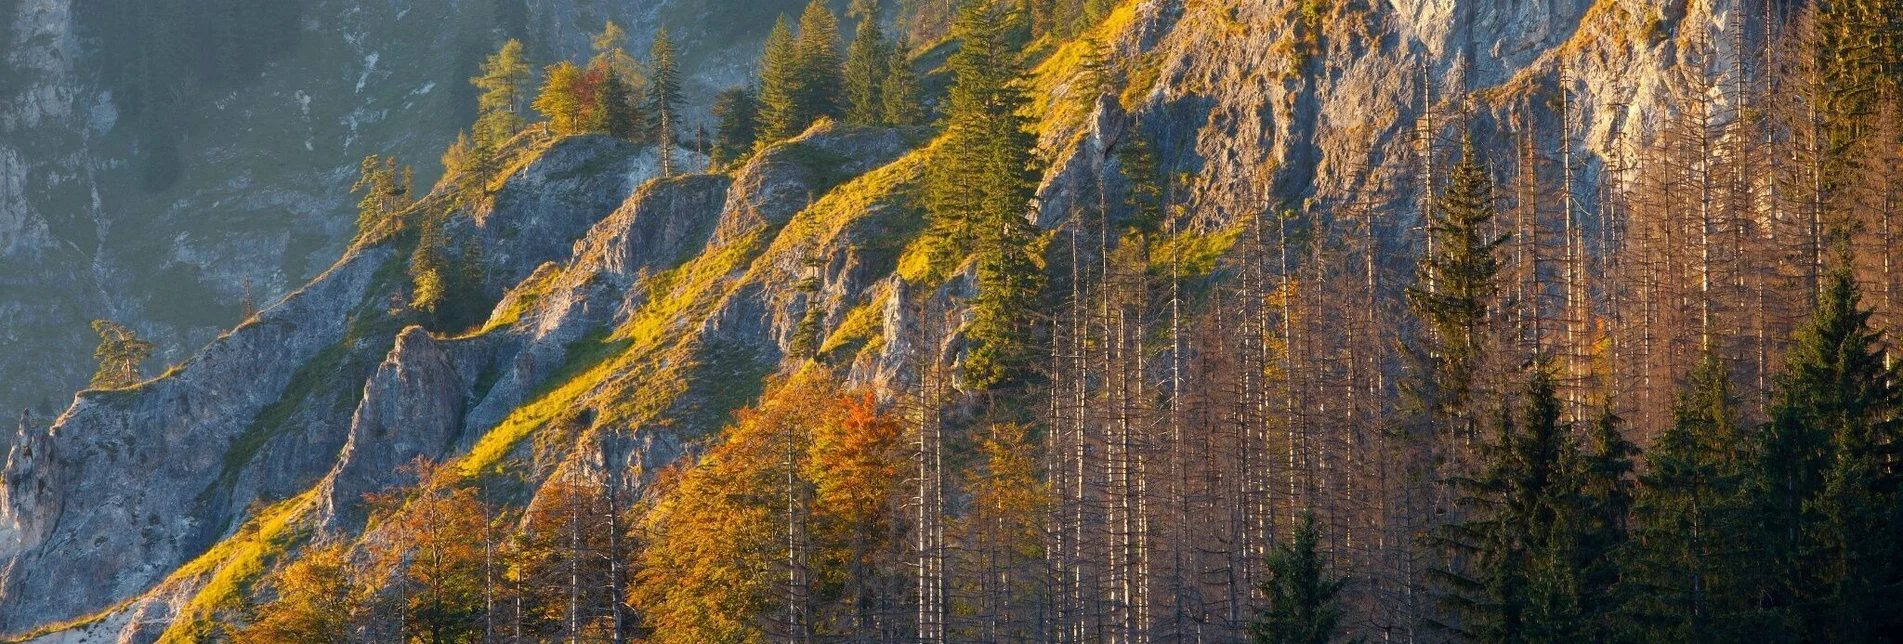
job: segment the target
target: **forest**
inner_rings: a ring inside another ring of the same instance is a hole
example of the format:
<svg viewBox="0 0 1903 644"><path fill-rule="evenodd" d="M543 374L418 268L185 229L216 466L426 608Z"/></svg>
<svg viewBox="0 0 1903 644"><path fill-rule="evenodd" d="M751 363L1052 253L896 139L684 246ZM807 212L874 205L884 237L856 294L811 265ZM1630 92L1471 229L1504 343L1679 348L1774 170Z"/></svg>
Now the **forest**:
<svg viewBox="0 0 1903 644"><path fill-rule="evenodd" d="M534 140L599 134L657 146L662 176L727 172L817 124L898 129L929 144L915 209L936 251L917 272L930 280L969 279L971 295L956 323L906 329L909 371L894 390L853 382L804 335L760 396L667 468L562 468L526 503L523 481L471 471L461 460L413 463L411 484L369 498L366 539L319 537L261 579L240 620L202 637L241 642L1229 642L1884 642L1903 636L1903 369L1898 366L1899 235L1903 235L1903 5L1893 0L1774 1L1730 31L1729 57L1686 60L1669 84L1670 114L1603 160L1582 153L1575 78L1473 96L1413 78L1422 106L1401 171L1375 176L1349 201L1321 203L1262 187L1260 209L1229 221L1200 211L1195 182L1156 131L1136 127L1104 153L1095 188L1053 229L1032 220L1042 170L1029 59L1059 42L1084 52L1073 83L1112 104L1147 72L1096 39L1121 4L1100 0L914 0L887 17L878 2L858 2L842 17L817 0L769 34L754 81L717 95L711 128L689 122L669 34L631 55L620 27L606 25L592 59L533 65L512 40L483 64L470 132L444 155L444 183L422 196L394 158L363 163L358 244L412 235L409 300L435 334L464 333L487 317L475 247L451 246L423 200L482 200ZM132 381L149 345L110 323L101 326L101 381Z"/></svg>

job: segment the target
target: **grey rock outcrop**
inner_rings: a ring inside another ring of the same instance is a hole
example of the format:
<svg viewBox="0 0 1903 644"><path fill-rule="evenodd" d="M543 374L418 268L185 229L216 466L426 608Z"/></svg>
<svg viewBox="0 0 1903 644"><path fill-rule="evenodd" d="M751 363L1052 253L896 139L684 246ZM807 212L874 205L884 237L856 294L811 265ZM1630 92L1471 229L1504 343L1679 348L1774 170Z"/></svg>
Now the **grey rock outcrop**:
<svg viewBox="0 0 1903 644"><path fill-rule="evenodd" d="M448 352L421 327L410 326L398 336L395 346L365 386L364 398L351 420L350 435L320 493L333 530L357 525L363 518L360 506L364 494L409 482L412 477L402 473L417 458L440 460L459 435L467 389Z"/></svg>
<svg viewBox="0 0 1903 644"><path fill-rule="evenodd" d="M144 591L224 536L253 500L285 498L307 489L333 469L356 424L365 438L357 463L440 454L455 437L470 375L444 376L435 342L414 329L401 335L410 345L395 348L407 309L404 258L388 245L356 249L325 273L160 377L127 389L83 392L46 432L28 431L13 446L0 500L0 629L8 632L83 615ZM485 256L490 275L526 274L532 266L560 257L582 231L620 204L643 178L633 146L593 137L564 141L520 171L524 181L506 183L491 206L481 209L497 239L536 236L538 240L508 245L508 253ZM344 482L361 490L376 486L345 476ZM394 428L403 435L379 437L375 432ZM414 406L427 399L436 402L428 410ZM406 444L391 446L383 438L401 438ZM604 170L576 173L577 166ZM344 468L348 476L369 470Z"/></svg>
<svg viewBox="0 0 1903 644"><path fill-rule="evenodd" d="M233 467L232 454L264 408L282 397L300 368L327 348L343 341L349 318L339 314L338 303L361 301L392 252L379 248L354 254L284 301L208 346L175 373L128 389L83 392L41 439L16 445L4 478L8 490L0 517L0 557L6 575L0 582L0 626L10 630L75 617L143 590L221 536L234 508L213 490Z"/></svg>

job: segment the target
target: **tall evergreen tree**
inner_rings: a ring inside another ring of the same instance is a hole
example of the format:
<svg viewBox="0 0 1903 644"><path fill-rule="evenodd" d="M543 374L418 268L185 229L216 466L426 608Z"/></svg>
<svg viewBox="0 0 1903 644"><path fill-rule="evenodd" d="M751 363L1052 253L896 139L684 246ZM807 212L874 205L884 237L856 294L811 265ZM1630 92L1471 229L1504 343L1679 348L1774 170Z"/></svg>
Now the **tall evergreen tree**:
<svg viewBox="0 0 1903 644"><path fill-rule="evenodd" d="M1899 445L1899 413L1903 408L1896 369L1886 362L1880 334L1869 327L1871 312L1861 307L1861 292L1850 270L1851 258L1847 252L1825 281L1812 317L1797 334L1771 409L1771 422L1763 432L1751 490L1763 506L1759 551L1764 557L1762 600L1786 617L1788 626L1810 633L1832 633L1848 641L1869 640L1884 628L1900 625L1893 608L1903 576L1899 574L1896 449Z"/></svg>
<svg viewBox="0 0 1903 644"><path fill-rule="evenodd" d="M1019 111L1026 99L1012 83L1019 67L1015 52L1003 46L997 15L984 3L972 3L962 12L954 31L964 44L948 63L956 76L950 93L943 158L931 166L927 179L927 207L936 230L976 253L979 291L965 335L972 343L964 374L970 385L984 389L1010 380L1028 357L1030 333L1023 320L1042 288L1042 277L1033 245L1037 236L1027 217L1035 186L1032 154L1034 142Z"/></svg>
<svg viewBox="0 0 1903 644"><path fill-rule="evenodd" d="M593 113L599 121L596 129L614 137L629 140L641 140L647 124L638 106L636 90L624 81L622 74L612 66L598 67L601 79L594 93Z"/></svg>
<svg viewBox="0 0 1903 644"><path fill-rule="evenodd" d="M376 155L369 155L360 163L360 177L353 186L353 192L363 193L358 205L357 226L360 238L367 240L378 239L398 225L396 216L410 204L413 170L409 168L400 168L395 157L380 158Z"/></svg>
<svg viewBox="0 0 1903 644"><path fill-rule="evenodd" d="M836 118L843 116L845 105L841 99L844 87L838 18L822 0L812 0L805 9L800 20L796 44L799 96L805 122L802 128L821 117Z"/></svg>
<svg viewBox="0 0 1903 644"><path fill-rule="evenodd" d="M663 28L658 31L650 48L647 115L649 119L649 132L659 148L662 176L670 176L674 173L673 148L677 141L677 107L680 101L680 77L675 46L669 37L668 32Z"/></svg>
<svg viewBox="0 0 1903 644"><path fill-rule="evenodd" d="M528 99L531 70L524 56L522 43L511 38L481 66L482 74L470 81L481 90L478 99L478 116L474 128L476 144L490 150L499 147L520 131L525 121L520 114Z"/></svg>
<svg viewBox="0 0 1903 644"><path fill-rule="evenodd" d="M1708 352L1677 398L1672 411L1673 422L1646 453L1647 468L1635 492L1631 538L1618 551L1620 574L1617 590L1622 605L1618 611L1619 639L1633 641L1718 641L1740 634L1733 628L1751 604L1738 556L1743 555L1741 533L1750 523L1740 504L1740 476L1749 455L1737 397L1722 360Z"/></svg>
<svg viewBox="0 0 1903 644"><path fill-rule="evenodd" d="M848 122L857 125L875 125L885 122L884 96L883 87L891 66L892 46L886 39L881 28L877 1L859 0L854 5L854 12L859 20L854 39L848 49L845 61L844 85L848 106L846 117Z"/></svg>
<svg viewBox="0 0 1903 644"><path fill-rule="evenodd" d="M1319 550L1320 532L1313 512L1304 510L1290 541L1277 546L1267 559L1268 578L1260 584L1260 591L1266 599L1265 608L1249 627L1254 644L1327 644L1335 634L1342 613L1338 597L1346 585L1346 579L1331 577L1327 559Z"/></svg>
<svg viewBox="0 0 1903 644"><path fill-rule="evenodd" d="M902 42L894 44L888 55L886 71L880 97L882 120L889 125L900 126L914 126L924 124L926 119L923 92L919 75L914 66L908 46Z"/></svg>
<svg viewBox="0 0 1903 644"><path fill-rule="evenodd" d="M1498 291L1501 262L1496 253L1508 236L1491 234L1496 211L1491 177L1476 154L1470 135L1465 140L1460 161L1454 167L1449 185L1434 203L1427 220L1429 252L1420 261L1417 283L1405 292L1409 304L1427 327L1431 373L1422 396L1441 419L1454 425L1448 429L1470 438L1478 429L1468 407L1476 373L1482 359L1484 330Z"/></svg>
<svg viewBox="0 0 1903 644"><path fill-rule="evenodd" d="M745 157L752 149L758 136L758 114L759 108L754 91L747 86L735 86L722 91L716 97L713 107L713 116L717 119L711 156L711 165L720 166Z"/></svg>
<svg viewBox="0 0 1903 644"><path fill-rule="evenodd" d="M811 121L803 111L800 80L800 62L795 40L785 16L781 16L766 38L765 49L759 65L761 86L759 92L760 144L768 144L797 136Z"/></svg>
<svg viewBox="0 0 1903 644"><path fill-rule="evenodd" d="M1630 525L1628 519L1634 502L1635 484L1632 474L1639 449L1623 437L1621 420L1609 406L1601 411L1586 436L1587 450L1582 459L1581 491L1583 504L1580 529L1579 547L1581 608L1588 620L1593 638L1602 640L1612 631L1611 624L1617 604L1613 589L1620 575L1614 556L1627 540Z"/></svg>
<svg viewBox="0 0 1903 644"><path fill-rule="evenodd" d="M1458 620L1438 622L1439 626L1480 642L1575 642L1585 631L1579 582L1580 536L1583 521L1578 448L1567 423L1560 422L1560 405L1550 368L1542 363L1536 366L1524 392L1525 407L1517 424L1508 405L1502 405L1494 441L1482 447L1483 469L1478 475L1454 479L1471 514L1466 520L1445 526L1433 541L1472 559L1471 568L1434 570L1446 590L1443 600Z"/></svg>

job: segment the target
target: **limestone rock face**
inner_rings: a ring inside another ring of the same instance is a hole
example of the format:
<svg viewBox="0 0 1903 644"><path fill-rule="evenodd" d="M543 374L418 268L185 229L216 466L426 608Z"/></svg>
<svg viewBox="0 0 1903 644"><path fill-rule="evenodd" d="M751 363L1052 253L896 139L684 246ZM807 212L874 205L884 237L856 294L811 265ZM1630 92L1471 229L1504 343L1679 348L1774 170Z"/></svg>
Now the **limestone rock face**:
<svg viewBox="0 0 1903 644"><path fill-rule="evenodd" d="M921 132L825 125L761 151L732 172L657 178L655 150L595 136L562 139L504 180L494 198L454 214L444 228L452 255L480 247L486 321L471 329L422 329L406 304L406 255L388 245L357 249L238 329L212 339L168 375L126 390L82 392L57 419L22 418L0 473L0 632L16 632L132 602L66 642L104 632L140 641L163 629L196 586L158 583L232 531L250 504L317 491L317 524L346 539L362 527L361 496L411 482L399 468L416 458L453 459L480 453L525 483L525 504L550 475L597 477L623 465L644 476L681 461L776 375L819 360L889 398L911 386L921 354L955 365L964 348L958 332L977 289L973 266L906 267L906 254L928 226L918 200L932 150L918 148ZM1313 16L1291 0L1141 1L1108 43L1136 74L1122 96L1075 96L1082 89L1060 82L1049 100L1074 102L1075 115L1040 124L1045 175L1028 218L1060 235L1080 208L1104 202L1117 217L1124 191L1116 152L1139 132L1154 141L1164 170L1185 177L1201 224L1219 228L1275 208L1338 204L1354 195L1404 204L1419 196L1394 187L1418 160L1426 120L1448 146L1451 114L1465 112L1483 154L1507 150L1518 127L1556 136L1559 121L1543 98L1564 88L1575 110L1567 141L1580 160L1581 185L1646 136L1661 111L1671 69L1725 59L1724 31L1739 26L1733 3L1443 0L1331 4ZM26 161L17 137L0 139L0 341L49 321L15 301L16 284L100 293L90 306L103 307L142 285L113 215L96 214L91 257L49 240L69 236L16 188L55 174L82 186L93 158ZM81 120L111 132L112 103L75 88L67 0L23 0L14 33L50 34L10 55L36 79L0 98L0 133ZM299 283L341 233L300 210L299 225L202 241L199 233L147 235L163 265L221 266L237 251L303 256L299 267L243 267L205 277L222 285L253 275L272 288ZM316 199L311 211L334 216L350 176L336 171L306 183L265 175L177 196L171 222L218 199L247 195L246 209ZM415 78L414 94L380 94L335 114L321 96L297 136L335 156L333 119L353 118L352 137L414 109L451 113ZM588 2L529 1L530 23L574 48ZM351 58L370 92L399 73ZM629 10L659 16L700 0L664 0ZM6 264L22 257L44 263L44 275L24 277ZM415 134L404 150L441 148L434 135ZM1416 213L1396 207L1390 231L1406 231ZM275 101L300 101L291 85L275 86ZM369 150L352 138L340 148L355 157ZM0 355L0 373L25 355ZM137 317L149 307L111 307Z"/></svg>
<svg viewBox="0 0 1903 644"><path fill-rule="evenodd" d="M392 466L419 456L440 456L458 436L468 386L477 376L445 365L465 365L418 328L401 333L406 297L405 257L387 245L355 249L328 271L158 378L127 389L83 392L46 431L23 422L0 480L0 630L11 632L79 616L144 591L234 529L248 503L294 496L338 468L343 489L330 498L349 500L398 480ZM632 145L587 136L562 142L531 162L480 211L501 252L484 256L486 275L526 275L534 266L560 257L591 224L616 208L646 176ZM451 217L449 228L477 229L464 214ZM340 468L340 453L349 439L358 443Z"/></svg>
<svg viewBox="0 0 1903 644"><path fill-rule="evenodd" d="M364 398L351 420L350 434L322 491L333 524L354 525L362 519L361 505L362 495L414 479L401 473L417 458L439 460L453 444L459 433L467 387L445 349L420 327L410 326L399 335L393 349L365 386Z"/></svg>
<svg viewBox="0 0 1903 644"><path fill-rule="evenodd" d="M348 318L338 314L339 303L361 301L378 269L393 256L387 249L373 249L348 257L311 284L202 350L176 373L128 389L83 392L46 433L16 444L3 477L8 490L0 533L0 558L5 574L0 583L0 625L9 631L73 617L146 589L180 563L222 536L233 510L220 492L245 464L230 459L263 409L283 396L301 366L344 338Z"/></svg>
<svg viewBox="0 0 1903 644"><path fill-rule="evenodd" d="M0 340L9 350L0 353L0 408L55 415L88 380L92 319L109 317L159 344L155 365L181 361L237 322L247 283L258 302L272 301L311 280L341 256L351 238L356 198L349 193L361 158L376 153L416 167L419 189L426 190L440 172L439 155L470 122L475 100L468 80L505 36L522 39L533 61L587 58L593 34L611 19L628 30L630 51L644 52L657 27L667 26L679 44L686 104L705 107L716 90L744 81L770 21L780 12L798 13L801 0L748 0L749 12L723 11L725 0L521 0L473 3L461 0L379 3L272 0L267 10L285 14L269 29L251 35L269 51L235 62L246 72L209 80L187 69L154 81L175 94L163 114L145 113L125 70L135 30L175 48L199 51L206 29L154 29L159 24L219 24L226 3L154 3L143 0L11 0L0 3Z"/></svg>

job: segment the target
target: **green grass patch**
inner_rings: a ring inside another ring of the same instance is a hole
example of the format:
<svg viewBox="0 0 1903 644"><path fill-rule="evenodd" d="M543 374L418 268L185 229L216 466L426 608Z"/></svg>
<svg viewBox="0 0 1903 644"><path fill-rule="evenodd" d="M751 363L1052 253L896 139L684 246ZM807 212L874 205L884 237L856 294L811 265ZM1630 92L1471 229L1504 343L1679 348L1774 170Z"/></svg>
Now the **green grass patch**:
<svg viewBox="0 0 1903 644"><path fill-rule="evenodd" d="M159 644L188 643L214 641L224 630L218 614L242 609L255 584L267 570L292 549L309 538L313 530L303 520L318 488L314 486L302 494L270 505L251 519L236 533L176 571L166 583L210 575L208 579L181 610L158 640Z"/></svg>
<svg viewBox="0 0 1903 644"><path fill-rule="evenodd" d="M891 296L889 290L881 289L874 297L852 309L828 338L820 346L819 355L830 362L842 359L848 353L877 348L883 343L883 313L888 300Z"/></svg>
<svg viewBox="0 0 1903 644"><path fill-rule="evenodd" d="M1152 243L1149 253L1149 273L1166 278L1172 275L1185 279L1199 278L1212 274L1220 260L1233 248L1243 229L1241 224L1210 233L1201 233L1189 231L1163 236Z"/></svg>
<svg viewBox="0 0 1903 644"><path fill-rule="evenodd" d="M508 453L537 430L564 413L572 411L584 397L602 382L624 361L611 359L625 352L631 344L628 340L597 334L580 339L568 345L563 366L529 397L529 402L518 407L494 428L487 432L457 465L459 474L469 478L498 473L499 466Z"/></svg>

